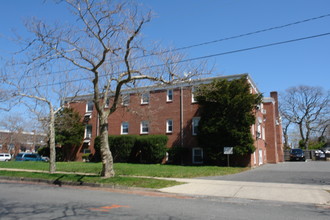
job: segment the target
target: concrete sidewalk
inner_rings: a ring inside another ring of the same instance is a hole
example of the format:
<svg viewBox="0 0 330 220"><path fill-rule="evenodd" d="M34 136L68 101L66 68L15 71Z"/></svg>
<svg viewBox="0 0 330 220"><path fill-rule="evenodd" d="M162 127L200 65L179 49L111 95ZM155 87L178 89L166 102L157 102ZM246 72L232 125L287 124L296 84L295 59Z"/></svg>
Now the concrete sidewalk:
<svg viewBox="0 0 330 220"><path fill-rule="evenodd" d="M201 179L166 178L157 178L159 179L174 180L178 182L183 182L184 184L166 188L158 189L159 192L179 194L184 195L207 196L215 196L222 197L239 198L263 200L290 202L317 204L330 205L330 185L315 185L295 184L273 183L248 182L238 181L211 180ZM25 170L19 169L0 168L0 170L32 172L43 172L48 173L48 171ZM90 175L94 175L96 174L83 173L61 172L55 172L57 173Z"/></svg>
<svg viewBox="0 0 330 220"><path fill-rule="evenodd" d="M269 183L250 182L234 181L213 180L193 179L188 179L168 178L168 179L186 183L181 185L160 189L159 191L163 192L180 194L204 196L213 196L237 198L264 200L287 202L318 204L330 205L330 186L326 185L315 185L293 184Z"/></svg>

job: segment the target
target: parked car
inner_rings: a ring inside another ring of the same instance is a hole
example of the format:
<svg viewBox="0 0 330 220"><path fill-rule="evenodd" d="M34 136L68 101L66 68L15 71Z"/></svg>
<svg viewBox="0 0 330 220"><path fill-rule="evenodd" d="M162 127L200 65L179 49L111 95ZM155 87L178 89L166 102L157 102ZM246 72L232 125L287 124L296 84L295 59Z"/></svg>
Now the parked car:
<svg viewBox="0 0 330 220"><path fill-rule="evenodd" d="M39 154L35 153L21 153L17 154L17 155L15 159L17 161L45 161Z"/></svg>
<svg viewBox="0 0 330 220"><path fill-rule="evenodd" d="M0 161L10 161L12 157L11 158L11 154L7 153L0 153Z"/></svg>
<svg viewBox="0 0 330 220"><path fill-rule="evenodd" d="M325 160L326 158L325 152L321 150L316 150L315 152L315 156L316 160Z"/></svg>
<svg viewBox="0 0 330 220"><path fill-rule="evenodd" d="M41 158L44 160L42 161L49 162L50 158L45 156L41 156Z"/></svg>
<svg viewBox="0 0 330 220"><path fill-rule="evenodd" d="M305 161L305 155L303 150L301 149L291 149L290 152L290 160L292 161L296 161L298 160Z"/></svg>
<svg viewBox="0 0 330 220"><path fill-rule="evenodd" d="M320 149L321 150L325 153L325 157L330 157L330 144L329 143L327 144Z"/></svg>

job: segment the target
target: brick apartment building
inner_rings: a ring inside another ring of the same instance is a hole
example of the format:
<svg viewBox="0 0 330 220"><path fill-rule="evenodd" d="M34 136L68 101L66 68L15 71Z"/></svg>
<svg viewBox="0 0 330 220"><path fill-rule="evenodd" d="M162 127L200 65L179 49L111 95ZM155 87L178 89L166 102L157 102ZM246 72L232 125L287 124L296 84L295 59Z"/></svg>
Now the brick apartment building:
<svg viewBox="0 0 330 220"><path fill-rule="evenodd" d="M199 147L196 138L197 127L200 118L198 112L199 106L195 99L193 94L194 90L198 85L211 83L215 79L225 79L232 80L246 77L251 86L251 92L256 93L260 93L251 77L247 74L238 74L236 75L225 76L195 80L170 85L145 87L132 90L124 90L122 93L122 102L120 106L109 118L109 135L121 135L132 134L136 135L163 134L168 136L168 147L181 146L189 149L190 154L186 156L189 164L198 164L203 163L203 149ZM252 154L237 160L245 160L244 164L248 166L258 166L265 163L275 163L283 161L282 133L281 122L279 115L277 93L272 91L271 97L264 98L263 102L256 111L256 123L251 128L251 132L255 140L256 151ZM98 124L98 118L97 111L93 108L92 95L77 97L67 105L79 112L86 124L84 140L77 154L77 160L81 160L82 154L89 152L94 153L94 138L99 135Z"/></svg>
<svg viewBox="0 0 330 220"><path fill-rule="evenodd" d="M30 132L20 131L16 131L0 130L0 153L9 153L15 155L20 152L36 152L39 147L43 147L47 145L48 136L46 134L40 133Z"/></svg>

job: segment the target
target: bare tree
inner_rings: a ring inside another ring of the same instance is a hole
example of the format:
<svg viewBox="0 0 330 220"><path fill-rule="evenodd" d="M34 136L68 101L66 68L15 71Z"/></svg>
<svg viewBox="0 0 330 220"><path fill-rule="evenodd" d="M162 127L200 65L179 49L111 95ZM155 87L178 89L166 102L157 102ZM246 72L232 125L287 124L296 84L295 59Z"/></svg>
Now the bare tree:
<svg viewBox="0 0 330 220"><path fill-rule="evenodd" d="M69 80L75 75L69 75L66 71L61 71L61 66L46 65L35 58L35 55L39 53L38 49L32 47L28 50L25 48L14 56L12 60L8 61L5 66L1 71L0 79L3 86L0 97L0 105L1 109L10 110L14 108L18 108L24 106L37 117L38 121L43 123L47 122L47 132L49 140L50 156L49 170L52 174L56 171L55 138L55 130L54 126L56 113L66 105L60 101L69 95L73 97L81 90L70 83L64 84L58 83L54 83L59 77L65 80ZM61 74L60 76L53 73L54 68ZM46 86L47 82L52 84Z"/></svg>
<svg viewBox="0 0 330 220"><path fill-rule="evenodd" d="M322 88L317 87L305 86L299 86L297 87L292 87L286 90L282 97L281 104L280 108L282 117L289 122L298 126L302 142L305 148L308 149L308 143L311 136L314 132L320 130L321 127L326 128L329 124L329 117L330 91L325 92Z"/></svg>
<svg viewBox="0 0 330 220"><path fill-rule="evenodd" d="M35 38L28 42L27 50L33 48L38 50L29 62L34 63L38 62L42 66L57 63L79 74L78 80L85 82L92 82L93 101L99 117L101 144L102 168L101 176L106 177L114 177L113 161L108 141L108 116L116 111L120 98L121 90L151 83L171 83L184 80L200 74L205 67L204 63L187 66L189 73L185 75L182 67L183 56L172 53L168 50L159 49L159 45L153 44L147 45L142 38L142 29L151 19L151 13L142 9L132 1L117 1L111 0L97 1L81 0L65 0L66 4L76 20L73 24L47 25L43 21L35 19L26 23L28 30L34 34ZM111 96L112 98L109 109L105 109L106 99Z"/></svg>
<svg viewBox="0 0 330 220"><path fill-rule="evenodd" d="M282 120L282 126L284 141L284 146L285 148L289 148L290 144L289 143L289 129L291 124L291 120L290 122L287 118L283 117Z"/></svg>
<svg viewBox="0 0 330 220"><path fill-rule="evenodd" d="M59 98L54 98L55 94L54 93L48 94L48 89L43 89L43 91L36 85L33 87L26 87L27 81L23 80L11 80L3 76L2 79L8 87L8 91L12 91L12 93L7 96L8 109L13 108L13 106L24 105L32 112L37 116L38 120L44 123L46 122L48 128L47 130L49 141L50 152L49 169L50 174L56 172L56 166L55 137L55 114L64 107L65 103L57 104L54 103L59 103ZM58 91L61 91L62 95L67 94L65 93L66 89L58 87ZM55 87L50 90L54 91ZM21 74L25 75L25 72L21 73ZM25 83L25 87L21 85ZM39 78L39 80L43 80Z"/></svg>

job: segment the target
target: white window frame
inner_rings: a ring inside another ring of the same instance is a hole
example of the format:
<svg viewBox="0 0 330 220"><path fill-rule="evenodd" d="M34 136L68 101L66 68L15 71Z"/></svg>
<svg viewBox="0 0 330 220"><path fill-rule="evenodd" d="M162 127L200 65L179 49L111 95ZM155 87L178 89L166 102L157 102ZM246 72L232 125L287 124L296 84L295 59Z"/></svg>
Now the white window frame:
<svg viewBox="0 0 330 220"><path fill-rule="evenodd" d="M166 133L173 133L173 120L171 119L167 119L166 122Z"/></svg>
<svg viewBox="0 0 330 220"><path fill-rule="evenodd" d="M173 100L173 89L168 89L167 92L167 96L166 101L168 102L172 102Z"/></svg>
<svg viewBox="0 0 330 220"><path fill-rule="evenodd" d="M140 133L143 134L148 134L150 129L149 126L149 121L142 121L140 125ZM148 131L144 131L145 127L147 130Z"/></svg>
<svg viewBox="0 0 330 220"><path fill-rule="evenodd" d="M93 101L88 101L86 104L86 112L92 112L94 107L94 105Z"/></svg>
<svg viewBox="0 0 330 220"><path fill-rule="evenodd" d="M121 96L122 102L120 103L124 106L128 106L130 102L130 94L124 94Z"/></svg>
<svg viewBox="0 0 330 220"><path fill-rule="evenodd" d="M201 148L193 148L192 151L192 160L193 164L202 164L203 162L203 149ZM196 155L202 157L201 158L201 161L197 161L195 160L196 154L196 151L200 151L200 155Z"/></svg>
<svg viewBox="0 0 330 220"><path fill-rule="evenodd" d="M91 139L92 137L92 125L88 124L85 126L85 131L84 138L87 139Z"/></svg>
<svg viewBox="0 0 330 220"><path fill-rule="evenodd" d="M121 125L121 134L128 134L129 132L129 123L127 122L122 122Z"/></svg>
<svg viewBox="0 0 330 220"><path fill-rule="evenodd" d="M262 134L261 125L258 121L257 130L257 131L256 135L257 139L261 139L262 137L261 138Z"/></svg>
<svg viewBox="0 0 330 220"><path fill-rule="evenodd" d="M262 127L262 139L265 140L265 127Z"/></svg>
<svg viewBox="0 0 330 220"><path fill-rule="evenodd" d="M144 93L141 95L141 104L149 104L150 100L150 93L148 92Z"/></svg>
<svg viewBox="0 0 330 220"><path fill-rule="evenodd" d="M192 120L192 135L194 135L194 136L198 134L198 127L200 119L200 117L194 117Z"/></svg>
<svg viewBox="0 0 330 220"><path fill-rule="evenodd" d="M195 94L196 88L196 86L192 86L191 91L192 104L193 103L197 103L197 101L194 92Z"/></svg>

